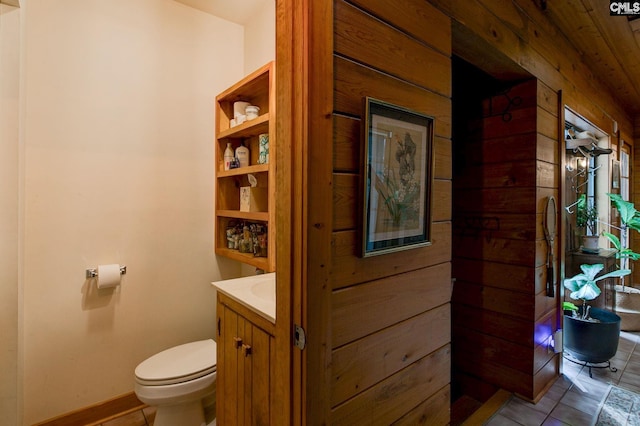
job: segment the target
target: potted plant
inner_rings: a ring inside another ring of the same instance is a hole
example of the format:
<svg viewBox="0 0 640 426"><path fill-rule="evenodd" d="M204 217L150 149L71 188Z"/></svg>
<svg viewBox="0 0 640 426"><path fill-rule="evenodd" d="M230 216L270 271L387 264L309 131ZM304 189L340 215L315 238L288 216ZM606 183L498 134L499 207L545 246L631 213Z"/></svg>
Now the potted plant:
<svg viewBox="0 0 640 426"><path fill-rule="evenodd" d="M609 239L616 250L616 257L621 260L622 267L626 269L630 260L636 260L640 259L640 254L634 252L628 246L628 230L635 230L640 233L640 213L635 208L633 203L625 200L618 194L608 194L612 203L619 213L621 225L620 231L621 239L610 233L602 232ZM615 311L621 318L621 329L635 331L640 330L640 289L630 286L625 285L625 281L622 277L620 285L614 286L615 298Z"/></svg>
<svg viewBox="0 0 640 426"><path fill-rule="evenodd" d="M596 206L587 202L586 195L582 194L578 200L576 214L576 226L586 231L582 237L582 250L591 253L597 253L599 250L599 236L597 231L598 217L598 212Z"/></svg>
<svg viewBox="0 0 640 426"><path fill-rule="evenodd" d="M617 351L620 329L620 317L609 310L592 307L587 303L597 297L602 293L596 282L604 279L629 275L631 271L627 269L619 269L598 276L604 268L604 264L584 264L580 266L582 272L570 278L565 279L563 283L564 287L569 290L571 299L582 301L581 305L577 306L570 302L563 302L564 315L564 348L576 359L585 363L591 369L592 365L609 361Z"/></svg>

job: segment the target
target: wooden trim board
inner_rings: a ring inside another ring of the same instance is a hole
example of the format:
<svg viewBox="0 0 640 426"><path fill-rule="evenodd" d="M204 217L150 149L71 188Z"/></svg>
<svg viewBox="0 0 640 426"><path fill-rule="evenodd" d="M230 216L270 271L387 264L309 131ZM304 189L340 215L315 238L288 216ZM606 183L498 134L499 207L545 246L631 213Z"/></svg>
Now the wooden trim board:
<svg viewBox="0 0 640 426"><path fill-rule="evenodd" d="M479 426L484 425L487 421L492 416L508 401L512 394L506 390L500 389L465 421L463 422L463 426Z"/></svg>
<svg viewBox="0 0 640 426"><path fill-rule="evenodd" d="M141 402L136 396L134 391L100 403L76 410L72 412L38 423L32 426L57 426L86 425L96 425L112 419L147 407L147 405Z"/></svg>

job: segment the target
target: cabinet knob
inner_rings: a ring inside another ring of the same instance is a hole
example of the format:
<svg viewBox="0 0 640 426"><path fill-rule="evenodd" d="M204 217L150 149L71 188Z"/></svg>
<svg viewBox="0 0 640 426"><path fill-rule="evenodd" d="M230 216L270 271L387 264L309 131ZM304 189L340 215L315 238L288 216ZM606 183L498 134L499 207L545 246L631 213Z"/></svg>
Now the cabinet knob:
<svg viewBox="0 0 640 426"><path fill-rule="evenodd" d="M244 344L242 345L242 349L246 358L248 356L252 354L252 348L250 345Z"/></svg>
<svg viewBox="0 0 640 426"><path fill-rule="evenodd" d="M243 342L242 338L238 337L235 337L233 338L235 345L236 348L240 348L242 346Z"/></svg>

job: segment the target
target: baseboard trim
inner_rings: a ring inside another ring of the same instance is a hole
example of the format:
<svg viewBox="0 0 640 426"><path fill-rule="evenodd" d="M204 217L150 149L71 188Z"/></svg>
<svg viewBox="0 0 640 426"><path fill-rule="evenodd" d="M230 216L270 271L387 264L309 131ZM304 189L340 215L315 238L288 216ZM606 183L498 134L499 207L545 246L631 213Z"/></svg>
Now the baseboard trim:
<svg viewBox="0 0 640 426"><path fill-rule="evenodd" d="M510 397L512 394L504 390L500 389L475 412L466 420L463 422L463 426L477 426L484 425L488 419L492 417L505 403Z"/></svg>
<svg viewBox="0 0 640 426"><path fill-rule="evenodd" d="M128 413L145 408L147 406L137 398L134 392L133 392L99 403L95 404L33 425L34 426L74 426L81 425L90 426L99 424Z"/></svg>

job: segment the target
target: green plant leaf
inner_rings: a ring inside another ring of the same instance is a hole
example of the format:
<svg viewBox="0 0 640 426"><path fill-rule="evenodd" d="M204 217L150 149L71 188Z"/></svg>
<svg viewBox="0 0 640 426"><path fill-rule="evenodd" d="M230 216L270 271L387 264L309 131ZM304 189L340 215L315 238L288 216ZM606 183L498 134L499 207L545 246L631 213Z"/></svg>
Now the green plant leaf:
<svg viewBox="0 0 640 426"><path fill-rule="evenodd" d="M604 269L604 265L602 264L581 264L580 267L584 274L587 278L587 280L592 281L593 281L598 273Z"/></svg>
<svg viewBox="0 0 640 426"><path fill-rule="evenodd" d="M572 277L566 278L563 282L563 284L566 289L572 292L578 291L581 287L585 285L586 282L588 282L588 277L583 274L578 274Z"/></svg>
<svg viewBox="0 0 640 426"><path fill-rule="evenodd" d="M622 247L620 239L615 235L605 231L604 230L603 235L607 238L608 238L614 247L619 251L621 251Z"/></svg>
<svg viewBox="0 0 640 426"><path fill-rule="evenodd" d="M578 306L577 306L571 302L564 301L562 305L564 311L565 310L577 311L579 310Z"/></svg>
<svg viewBox="0 0 640 426"><path fill-rule="evenodd" d="M631 249L626 248L621 250L617 253L616 254L616 258L620 259L625 258L631 259L635 261L636 260L640 259L640 253L633 252Z"/></svg>
<svg viewBox="0 0 640 426"><path fill-rule="evenodd" d="M597 278L594 279L594 282L597 281L604 279L615 277L620 277L625 276L631 274L631 270L627 269L618 269L620 270L615 270L597 277Z"/></svg>
<svg viewBox="0 0 640 426"><path fill-rule="evenodd" d="M580 300L592 300L598 297L601 293L600 289L594 281L588 281L580 288L576 291L571 293L570 296L573 299Z"/></svg>
<svg viewBox="0 0 640 426"><path fill-rule="evenodd" d="M640 229L635 227L640 225L640 218L638 218L638 213L634 206L634 204L630 202L625 200L618 194L607 193L611 201L617 209L620 214L620 218L622 223L631 227L635 229Z"/></svg>

